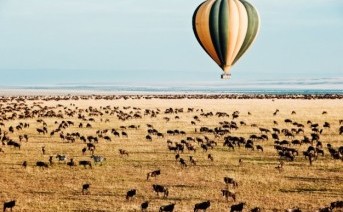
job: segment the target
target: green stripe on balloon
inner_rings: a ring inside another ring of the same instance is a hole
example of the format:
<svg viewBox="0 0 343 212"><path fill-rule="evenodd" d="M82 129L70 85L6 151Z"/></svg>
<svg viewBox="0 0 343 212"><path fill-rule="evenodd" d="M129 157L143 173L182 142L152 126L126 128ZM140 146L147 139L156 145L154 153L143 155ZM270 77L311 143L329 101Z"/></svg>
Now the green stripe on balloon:
<svg viewBox="0 0 343 212"><path fill-rule="evenodd" d="M224 63L222 48L222 44L220 38L220 14L220 10L221 2L224 0L217 0L213 5L210 12L209 22L210 24L210 30L211 38L215 48L217 54L222 64Z"/></svg>
<svg viewBox="0 0 343 212"><path fill-rule="evenodd" d="M248 16L248 27L246 36L242 46L233 62L233 65L239 60L248 49L251 45L253 41L254 41L258 31L259 27L259 17L257 12L253 6L251 4L244 0L240 0L246 9Z"/></svg>
<svg viewBox="0 0 343 212"><path fill-rule="evenodd" d="M229 43L228 45L229 27L229 8L228 1L226 0L222 0L221 5L220 3L219 20L219 34L221 46L221 50L223 58L223 62L222 65L224 65L227 63L228 47Z"/></svg>

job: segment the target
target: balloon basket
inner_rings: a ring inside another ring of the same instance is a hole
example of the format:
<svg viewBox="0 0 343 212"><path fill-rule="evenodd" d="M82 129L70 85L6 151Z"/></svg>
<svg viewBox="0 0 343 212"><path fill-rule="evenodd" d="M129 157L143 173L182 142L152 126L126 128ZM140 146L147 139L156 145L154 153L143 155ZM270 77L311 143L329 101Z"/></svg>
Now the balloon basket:
<svg viewBox="0 0 343 212"><path fill-rule="evenodd" d="M227 73L221 75L221 79L227 80L231 78L231 74L225 74Z"/></svg>

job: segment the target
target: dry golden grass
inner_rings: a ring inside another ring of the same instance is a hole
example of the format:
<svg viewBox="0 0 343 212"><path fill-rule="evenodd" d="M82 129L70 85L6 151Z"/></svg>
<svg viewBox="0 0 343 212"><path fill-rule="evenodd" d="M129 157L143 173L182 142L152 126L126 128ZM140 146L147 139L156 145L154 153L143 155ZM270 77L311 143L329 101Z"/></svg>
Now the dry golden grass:
<svg viewBox="0 0 343 212"><path fill-rule="evenodd" d="M334 201L343 199L343 161L333 161L325 147L325 157L320 157L311 167L301 154L293 162L286 162L284 172L280 173L274 168L279 162L277 154L273 147L273 141L259 142L265 149L264 153L246 150L243 148L230 151L222 146L223 138L216 139L211 135L206 135L218 142L218 146L208 152L214 156L214 162L207 160L207 154L198 149L195 154L186 152L180 155L189 163L188 156L193 154L199 164L182 169L175 161L174 153L168 151L166 140L179 141L186 136L167 136L163 139L153 138L152 143L145 140L147 122L161 132L166 133L167 129L177 129L186 131L187 136L203 136L194 132L194 127L189 124L195 114L199 116L200 112L187 113L187 107L202 109L206 112L226 112L230 114L236 110L240 111L239 121L244 120L249 126L243 126L237 131L233 131L232 135L247 137L252 134L259 134L258 129L250 126L252 124L271 129L275 120L279 122L278 128L291 128L283 122L286 117L305 125L309 119L322 125L326 120L332 127L324 132L321 138L325 146L331 142L335 147L343 145L343 136L338 135L338 120L343 118L343 101L337 100L197 100L132 100L128 100L102 100L56 101L43 102L43 105L54 106L61 104L73 109L80 108L107 106L135 106L144 109L148 109L184 108L186 112L177 114L181 119L175 120L173 115L160 114L157 118L144 117L136 120L120 121L114 116L106 114L101 119L110 118L110 123L100 122L100 117L95 117L96 123L92 122L93 129L77 128L80 121L76 117L64 119L75 121L75 126L68 128L65 132L79 132L84 135L94 135L97 129L118 129L122 125L127 126L133 124L141 126L139 130L126 130L130 138L115 138L111 134L112 142L100 140L95 154L104 156L108 159L102 166L98 165L91 170L78 166L71 169L65 164L56 163L45 171L33 166L37 160L48 161L49 155L66 154L78 161L82 159L90 159L90 155L82 156L81 149L86 145L78 140L74 143L63 143L56 133L52 138L48 135L38 135L36 128L41 126L35 119L7 121L2 129L8 129L9 125L15 126L20 122L30 123L30 128L10 134L11 138L17 140L19 134L28 134L30 138L28 143L23 142L21 151L4 146L5 154L0 153L0 201L17 200L15 211L139 211L141 203L146 200L151 201L149 211L158 211L159 206L171 203L176 203L175 211L193 211L194 204L211 199L210 211L227 211L232 201L227 202L221 195L220 190L225 188L223 177L227 176L235 178L240 186L236 190L238 202L245 201L249 209L258 206L265 211L298 207L306 211L313 211ZM231 118L200 117L201 121L197 126L216 127L220 121L231 121ZM167 198L157 197L152 190L152 184L161 184L167 186L171 195ZM62 122L59 118L42 118L48 125L49 132L57 127L55 121ZM133 201L125 201L126 192L134 187L139 193ZM160 168L162 173L157 179L146 180L146 173ZM81 186L85 183L91 183L90 195L81 195ZM118 152L120 148L131 152L129 157L121 157ZM28 169L23 169L20 165L24 160L28 160ZM44 144L48 154L42 155L41 148ZM278 116L272 116L275 109L281 110ZM298 149L300 153L307 148L305 144ZM162 119L166 116L172 118L169 123ZM239 166L238 159L243 158L243 165ZM309 135L310 129L306 127L305 134ZM297 111L297 115L290 115L293 110ZM328 111L328 115L322 115L323 110ZM251 117L247 115L248 111L252 113ZM29 106L33 103L28 101Z"/></svg>

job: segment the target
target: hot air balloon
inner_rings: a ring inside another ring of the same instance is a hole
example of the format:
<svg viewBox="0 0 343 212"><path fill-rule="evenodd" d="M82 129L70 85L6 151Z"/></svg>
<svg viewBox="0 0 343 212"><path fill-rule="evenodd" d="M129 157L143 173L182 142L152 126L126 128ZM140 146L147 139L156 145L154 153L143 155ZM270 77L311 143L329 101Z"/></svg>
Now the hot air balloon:
<svg viewBox="0 0 343 212"><path fill-rule="evenodd" d="M231 68L245 53L254 41L258 34L260 23L258 12L251 4L244 0L208 0L199 5L195 11L193 17L193 29L197 40L210 57L219 65L224 72L221 76L222 79L229 79L231 75L230 72Z"/></svg>

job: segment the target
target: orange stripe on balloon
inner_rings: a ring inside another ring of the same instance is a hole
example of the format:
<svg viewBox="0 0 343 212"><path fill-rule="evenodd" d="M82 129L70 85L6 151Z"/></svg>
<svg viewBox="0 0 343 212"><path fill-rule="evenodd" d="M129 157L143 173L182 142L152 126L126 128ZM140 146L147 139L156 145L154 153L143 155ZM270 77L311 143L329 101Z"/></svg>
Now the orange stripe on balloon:
<svg viewBox="0 0 343 212"><path fill-rule="evenodd" d="M209 23L209 15L212 7L215 2L215 0L210 0L206 2L205 2L199 9L196 15L195 26L199 39L201 43L211 58L220 66L222 65L220 60L218 56L213 43L212 40L210 32Z"/></svg>

